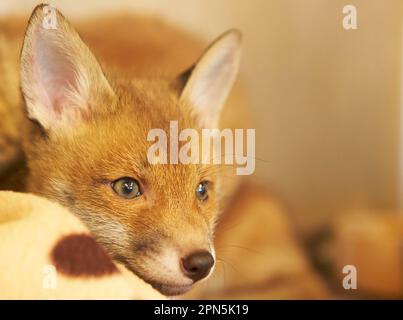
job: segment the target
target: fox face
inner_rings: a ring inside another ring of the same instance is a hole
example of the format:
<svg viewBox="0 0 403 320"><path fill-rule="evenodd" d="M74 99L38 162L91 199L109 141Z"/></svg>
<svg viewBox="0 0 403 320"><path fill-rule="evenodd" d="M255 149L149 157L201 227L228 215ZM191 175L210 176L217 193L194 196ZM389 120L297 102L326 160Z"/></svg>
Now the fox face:
<svg viewBox="0 0 403 320"><path fill-rule="evenodd" d="M29 190L59 202L67 207L84 221L95 237L113 257L163 293L169 295L182 294L191 288L195 282L207 277L212 272L215 262L213 239L214 226L219 213L220 193L220 168L213 164L151 164L146 155L151 143L146 139L150 130L157 128L169 132L169 121L178 121L179 127L197 129L217 127L221 109L236 77L240 58L240 34L236 31L228 32L216 40L194 65L180 75L170 78L126 79L122 76L105 74L96 59L65 18L57 11L57 29L43 28L43 6L38 6L33 12L28 25L21 54L21 86L29 118L34 122L31 133L24 144L29 170Z"/></svg>

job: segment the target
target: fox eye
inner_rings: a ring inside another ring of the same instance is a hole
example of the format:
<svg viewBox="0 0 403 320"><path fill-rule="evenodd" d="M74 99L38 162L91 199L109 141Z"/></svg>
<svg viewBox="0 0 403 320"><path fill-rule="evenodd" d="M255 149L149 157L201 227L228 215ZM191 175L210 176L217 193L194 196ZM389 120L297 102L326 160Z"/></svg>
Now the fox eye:
<svg viewBox="0 0 403 320"><path fill-rule="evenodd" d="M113 189L115 193L124 198L128 199L132 199L141 195L140 187L139 184L135 179L127 177L125 177L117 180L112 183L112 189Z"/></svg>
<svg viewBox="0 0 403 320"><path fill-rule="evenodd" d="M196 189L196 196L200 201L204 201L207 200L208 196L208 183L207 181L204 181L200 182Z"/></svg>

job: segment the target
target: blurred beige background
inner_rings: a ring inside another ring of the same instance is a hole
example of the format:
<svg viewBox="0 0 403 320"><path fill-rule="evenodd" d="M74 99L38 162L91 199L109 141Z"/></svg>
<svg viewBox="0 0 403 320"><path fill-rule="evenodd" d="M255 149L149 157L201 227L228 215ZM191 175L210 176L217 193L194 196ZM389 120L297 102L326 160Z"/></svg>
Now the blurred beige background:
<svg viewBox="0 0 403 320"><path fill-rule="evenodd" d="M160 16L200 35L209 40L228 28L237 27L244 32L245 45L242 74L248 89L256 122L257 136L257 177L272 188L288 205L301 230L306 233L316 228L330 216L350 208L364 207L380 209L397 208L399 201L399 164L400 86L401 68L400 63L402 40L402 0L255 0L251 1L241 0L98 0L76 1L52 1L66 16L86 16L111 11L115 12L124 11L144 12ZM28 15L38 1L4 1L0 2L0 16L21 11ZM348 4L356 5L358 12L358 30L342 29L342 7Z"/></svg>

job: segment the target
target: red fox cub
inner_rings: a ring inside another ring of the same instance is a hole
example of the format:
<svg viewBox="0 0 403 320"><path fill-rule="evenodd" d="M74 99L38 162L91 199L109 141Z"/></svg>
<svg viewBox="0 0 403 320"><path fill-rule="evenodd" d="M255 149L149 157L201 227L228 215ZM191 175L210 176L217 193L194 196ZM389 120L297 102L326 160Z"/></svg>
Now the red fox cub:
<svg viewBox="0 0 403 320"><path fill-rule="evenodd" d="M203 46L191 36L148 18L104 18L98 23L94 21L77 25L85 43L67 20L55 10L56 26L45 28L43 24L46 5L36 7L28 23L20 57L20 85L28 121L24 121L23 147L28 169L27 177L20 178L27 183L27 191L41 195L61 203L82 219L99 242L113 257L165 295L185 294L197 282L208 277L213 271L219 257L215 252L213 234L219 217L233 200L235 190L240 185L247 190L249 186L233 173L231 167L213 163L200 163L150 164L147 155L150 143L147 138L151 129L170 131L170 121L176 121L181 129L190 129L200 132L205 128L247 128L248 115L239 85L235 83L241 58L241 33L235 30L226 32L211 44L199 58ZM268 280L273 269L267 267L276 257L271 257L265 252L267 237L260 237L260 242L247 244L261 249L263 259L252 260L260 266L240 265L244 272L243 278L233 282L239 287L245 285L251 290L255 284ZM313 276L299 250L291 241L291 262L300 277L307 273L312 281L308 289L301 289L293 297L322 297L322 289L319 281ZM254 218L253 206L244 205L241 218L248 222L251 234L255 233L254 225L261 225L260 232L269 233L262 225L261 215L269 217L273 206L259 207L259 219ZM21 34L20 28L3 23L4 33ZM284 239L289 239L289 227L279 223L276 235L284 229ZM249 242L245 229L240 236L247 236L242 240L233 232L232 237L240 242ZM216 238L230 236L224 230ZM260 285L253 298L263 290ZM252 276L253 271L256 266L260 271ZM208 290L198 296L208 296ZM168 153L174 148L168 146Z"/></svg>

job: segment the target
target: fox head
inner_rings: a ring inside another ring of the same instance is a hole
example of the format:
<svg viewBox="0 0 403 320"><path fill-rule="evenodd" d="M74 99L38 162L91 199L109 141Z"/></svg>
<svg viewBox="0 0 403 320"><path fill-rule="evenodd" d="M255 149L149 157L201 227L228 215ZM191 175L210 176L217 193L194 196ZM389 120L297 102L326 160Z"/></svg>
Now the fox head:
<svg viewBox="0 0 403 320"><path fill-rule="evenodd" d="M57 11L55 28L45 28L43 24L44 5L35 9L29 21L21 53L21 87L25 102L28 118L34 122L33 132L25 144L29 173L29 190L55 200L66 206L84 221L96 238L114 258L165 294L171 295L185 293L197 281L207 277L214 268L215 256L212 241L214 227L219 211L219 196L220 180L218 166L210 164L149 164L147 153L150 144L146 136L151 129L158 128L168 131L170 120L178 121L180 128L192 128L217 127L220 112L235 80L240 60L241 40L239 32L229 31L217 39L193 66L175 78L125 79L104 73L96 59L67 20Z"/></svg>

